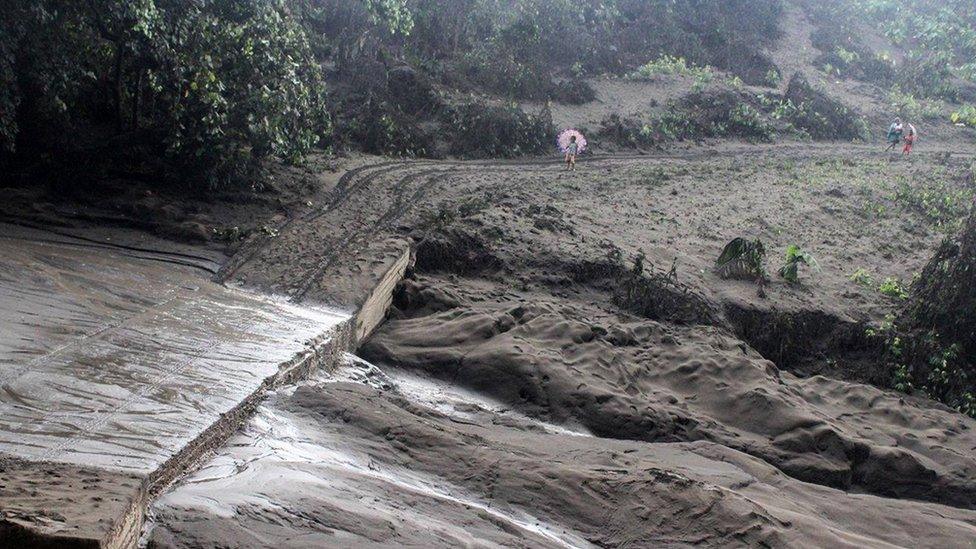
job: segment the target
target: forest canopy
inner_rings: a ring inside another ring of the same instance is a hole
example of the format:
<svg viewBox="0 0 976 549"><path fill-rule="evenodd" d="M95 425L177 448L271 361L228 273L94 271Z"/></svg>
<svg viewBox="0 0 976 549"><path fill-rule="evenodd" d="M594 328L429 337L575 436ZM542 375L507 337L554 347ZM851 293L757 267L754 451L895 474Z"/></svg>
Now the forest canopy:
<svg viewBox="0 0 976 549"><path fill-rule="evenodd" d="M1 147L10 152L42 157L54 154L99 157L123 135L127 145L136 144L152 149L142 154L167 158L177 168L205 173L212 184L230 176L250 160L268 156L295 157L302 155L329 133L329 121L324 102L325 87L305 32L282 1L244 0L88 0L81 2L16 2L3 20L0 63L4 85Z"/></svg>
<svg viewBox="0 0 976 549"><path fill-rule="evenodd" d="M405 60L455 88L483 90L512 98L545 99L560 92L551 75L615 72L646 62L653 52L676 51L696 62L731 68L735 63L729 43L739 43L746 52L776 36L777 0L711 2L694 0L651 2L632 0L355 0L85 0L80 2L5 0L0 32L0 144L5 166L27 178L42 172L56 179L61 165L85 166L92 178L111 166L119 168L119 155L153 173L215 186L229 182L265 157L297 160L315 146L329 146L333 129L328 110L325 70L329 65L344 73L369 71L370 63Z"/></svg>

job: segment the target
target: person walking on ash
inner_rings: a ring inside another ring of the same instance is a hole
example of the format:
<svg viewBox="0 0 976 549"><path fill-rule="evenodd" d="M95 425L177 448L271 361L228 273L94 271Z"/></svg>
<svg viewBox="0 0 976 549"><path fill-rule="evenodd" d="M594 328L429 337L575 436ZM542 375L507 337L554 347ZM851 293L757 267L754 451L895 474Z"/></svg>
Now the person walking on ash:
<svg viewBox="0 0 976 549"><path fill-rule="evenodd" d="M886 139L889 144L886 151L892 151L900 142L904 129L900 118L896 118L889 127Z"/></svg>
<svg viewBox="0 0 976 549"><path fill-rule="evenodd" d="M577 156L583 152L587 146L586 140L582 133L574 129L568 129L561 132L557 138L557 146L564 156L567 171L575 171Z"/></svg>
<svg viewBox="0 0 976 549"><path fill-rule="evenodd" d="M908 128L907 134L904 139L905 143L903 150L903 155L907 156L911 154L914 145L918 138L918 133L913 124L909 123Z"/></svg>

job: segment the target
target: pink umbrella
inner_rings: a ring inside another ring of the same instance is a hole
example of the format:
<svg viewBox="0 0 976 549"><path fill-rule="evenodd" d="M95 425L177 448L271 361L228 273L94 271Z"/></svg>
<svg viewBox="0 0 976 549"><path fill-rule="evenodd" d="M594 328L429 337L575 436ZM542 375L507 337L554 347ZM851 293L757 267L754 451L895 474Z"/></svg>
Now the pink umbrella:
<svg viewBox="0 0 976 549"><path fill-rule="evenodd" d="M582 133L574 129L565 129L557 136L557 144L560 151L564 154L569 146L570 145L571 137L575 136L578 147L578 153L582 153L587 147L587 142Z"/></svg>

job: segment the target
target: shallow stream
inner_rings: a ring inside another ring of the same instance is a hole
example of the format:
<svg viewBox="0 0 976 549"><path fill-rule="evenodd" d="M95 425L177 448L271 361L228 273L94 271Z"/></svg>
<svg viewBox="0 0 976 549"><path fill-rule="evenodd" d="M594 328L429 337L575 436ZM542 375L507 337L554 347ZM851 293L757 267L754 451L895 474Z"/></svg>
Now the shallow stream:
<svg viewBox="0 0 976 549"><path fill-rule="evenodd" d="M591 547L582 537L560 525L550 523L515 505L502 504L431 474L413 469L404 456L381 455L382 447L353 429L345 429L341 418L324 419L314 410L304 408L291 398L298 391L323 391L338 383L363 384L461 423L503 429L586 437L586 431L541 422L451 383L392 368L381 368L349 354L337 372L320 372L306 382L274 392L259 408L252 420L196 471L163 494L152 507L142 541L143 546L187 546L221 539L233 547L255 543L286 547L357 544L411 544L411 536L420 533L433 542L486 547L486 541L498 537L480 530L498 530L503 538L521 539L520 545L564 547ZM181 525L204 520L227 524L186 536ZM383 541L390 529L414 530Z"/></svg>

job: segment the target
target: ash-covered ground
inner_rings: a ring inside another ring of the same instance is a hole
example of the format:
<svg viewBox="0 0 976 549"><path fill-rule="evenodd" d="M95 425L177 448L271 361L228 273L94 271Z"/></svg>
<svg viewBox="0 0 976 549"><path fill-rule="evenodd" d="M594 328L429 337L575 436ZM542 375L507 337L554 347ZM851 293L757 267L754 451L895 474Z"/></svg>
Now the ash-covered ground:
<svg viewBox="0 0 976 549"><path fill-rule="evenodd" d="M415 248L416 264L398 290L390 318L359 351L369 364L354 360L342 371L280 393L264 405L253 422L202 468L159 499L147 541L152 547L245 546L586 546L645 547L701 545L970 547L976 535L976 421L931 401L888 390L871 336L902 306L899 296L878 290L889 279L907 287L944 237L954 231L972 201L971 156L922 153L911 161L891 159L864 145L726 146L668 155L593 157L569 174L556 162L356 161L325 183L322 194L271 237L248 241L224 271L230 280L325 304L375 271L392 243L406 241ZM737 235L765 242L770 283L722 279L712 267L724 245ZM820 270L801 268L797 285L775 274L789 245L796 245L816 256Z"/></svg>

